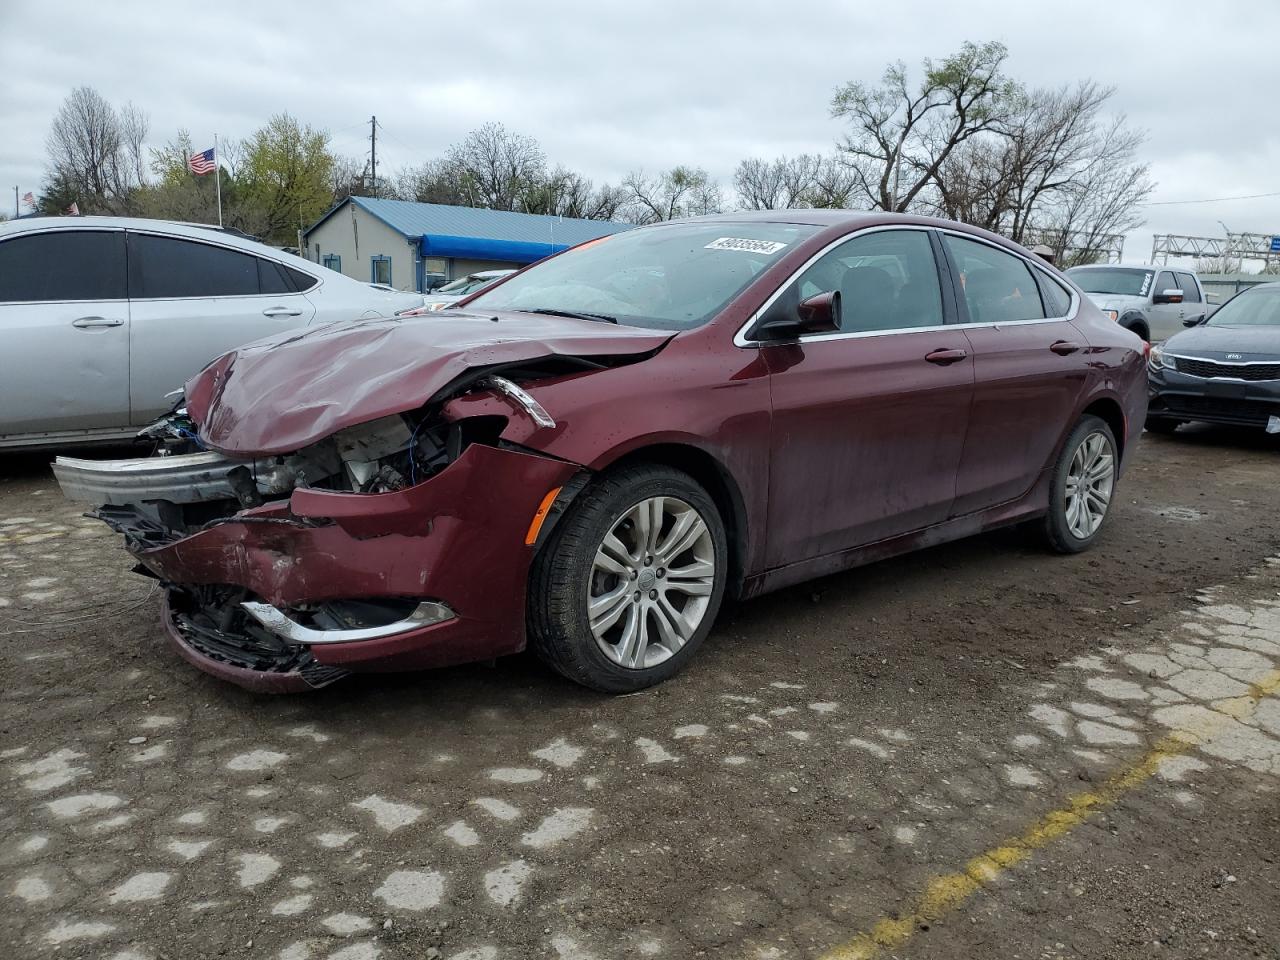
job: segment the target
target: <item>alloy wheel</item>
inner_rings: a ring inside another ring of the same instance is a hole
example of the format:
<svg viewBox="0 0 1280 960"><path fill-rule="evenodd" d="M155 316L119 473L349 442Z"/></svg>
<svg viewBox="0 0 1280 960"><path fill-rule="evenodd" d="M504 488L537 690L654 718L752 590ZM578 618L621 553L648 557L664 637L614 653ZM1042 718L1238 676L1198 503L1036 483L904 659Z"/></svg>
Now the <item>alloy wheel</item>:
<svg viewBox="0 0 1280 960"><path fill-rule="evenodd" d="M616 520L596 550L587 591L587 609L590 628L600 651L613 662L627 669L649 669L669 659L694 637L709 608L717 576L714 544L709 526L695 508L677 497L653 496L633 505Z"/></svg>
<svg viewBox="0 0 1280 960"><path fill-rule="evenodd" d="M1068 529L1077 538L1083 540L1090 538L1099 529L1107 512L1114 487L1116 470L1115 455L1108 439L1101 431L1090 432L1081 442L1072 457L1065 484L1065 518Z"/></svg>

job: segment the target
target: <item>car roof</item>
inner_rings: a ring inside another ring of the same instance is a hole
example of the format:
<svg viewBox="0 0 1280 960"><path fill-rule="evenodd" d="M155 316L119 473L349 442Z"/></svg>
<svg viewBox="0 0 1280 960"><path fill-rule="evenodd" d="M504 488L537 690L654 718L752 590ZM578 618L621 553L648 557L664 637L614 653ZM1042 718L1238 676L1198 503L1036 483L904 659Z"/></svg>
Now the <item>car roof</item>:
<svg viewBox="0 0 1280 960"><path fill-rule="evenodd" d="M129 229L153 232L190 239L209 241L273 259L313 274L317 273L317 265L305 259L253 239L232 228L145 218L105 216L80 216L70 217L53 216L49 217L30 217L0 223L0 239L19 234L57 230L112 229Z"/></svg>
<svg viewBox="0 0 1280 960"><path fill-rule="evenodd" d="M1194 268L1177 265L1142 263L1099 263L1074 266L1069 270L1112 269L1125 269L1150 271L1155 270L1163 270L1190 274L1195 275Z"/></svg>

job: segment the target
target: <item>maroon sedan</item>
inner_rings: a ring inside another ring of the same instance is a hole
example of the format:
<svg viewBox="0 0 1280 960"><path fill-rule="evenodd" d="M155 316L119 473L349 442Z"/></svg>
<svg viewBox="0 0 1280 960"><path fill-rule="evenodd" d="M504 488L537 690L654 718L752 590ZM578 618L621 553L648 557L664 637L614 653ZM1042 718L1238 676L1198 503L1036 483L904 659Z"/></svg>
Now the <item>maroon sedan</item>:
<svg viewBox="0 0 1280 960"><path fill-rule="evenodd" d="M201 668L256 690L286 690L323 685L351 672L413 669L497 657L531 646L566 677L603 691L630 691L662 681L683 667L709 632L725 593L744 598L863 563L1007 524L1032 522L1057 552L1084 550L1100 535L1121 469L1144 422L1147 394L1143 341L1104 317L1062 274L997 236L948 221L832 210L730 214L652 226L589 243L542 262L434 317L351 322L283 334L222 356L186 385L184 405L148 430L164 455L108 463L60 459L55 469L68 496L94 500L146 572L164 584L164 627L180 653Z"/></svg>

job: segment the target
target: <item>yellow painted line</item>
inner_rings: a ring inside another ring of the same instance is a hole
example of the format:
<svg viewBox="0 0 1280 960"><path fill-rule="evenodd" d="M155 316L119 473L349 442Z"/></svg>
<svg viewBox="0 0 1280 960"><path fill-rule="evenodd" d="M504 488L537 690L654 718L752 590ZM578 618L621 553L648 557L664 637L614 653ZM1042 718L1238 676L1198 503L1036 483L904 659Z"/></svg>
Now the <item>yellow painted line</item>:
<svg viewBox="0 0 1280 960"><path fill-rule="evenodd" d="M1098 790L1076 794L1062 807L1046 815L1021 834L969 860L960 870L935 877L904 914L882 917L870 929L822 954L819 960L869 960L883 951L903 946L922 925L931 925L963 905L968 899L1034 853L1083 824L1090 815L1119 801L1123 796L1148 781L1157 771L1162 761L1181 754L1212 738L1232 720L1247 720L1262 699L1280 690L1280 670L1275 670L1251 687L1246 695L1231 701L1213 729L1178 730L1166 737L1136 763L1112 776Z"/></svg>

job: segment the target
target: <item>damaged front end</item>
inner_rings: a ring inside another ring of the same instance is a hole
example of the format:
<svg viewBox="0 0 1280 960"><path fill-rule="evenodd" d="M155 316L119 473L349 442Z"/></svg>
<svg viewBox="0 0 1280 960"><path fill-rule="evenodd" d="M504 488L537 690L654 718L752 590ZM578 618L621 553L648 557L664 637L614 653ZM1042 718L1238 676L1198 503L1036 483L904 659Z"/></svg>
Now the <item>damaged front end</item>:
<svg viewBox="0 0 1280 960"><path fill-rule="evenodd" d="M253 690L282 692L324 686L352 672L412 669L487 659L516 652L524 647L525 589L532 555L587 475L582 467L503 440L509 419L522 416L539 429L554 430L557 423L520 384L597 370L612 361L558 356L467 371L414 409L351 426L290 453L266 453L245 457L208 449L198 425L182 406L142 433L157 445L149 457L111 461L58 457L53 469L66 496L99 505L92 513L122 535L142 574L159 579L165 590L164 625L179 654L203 669ZM503 402L510 415L453 415L452 402L479 393Z"/></svg>

